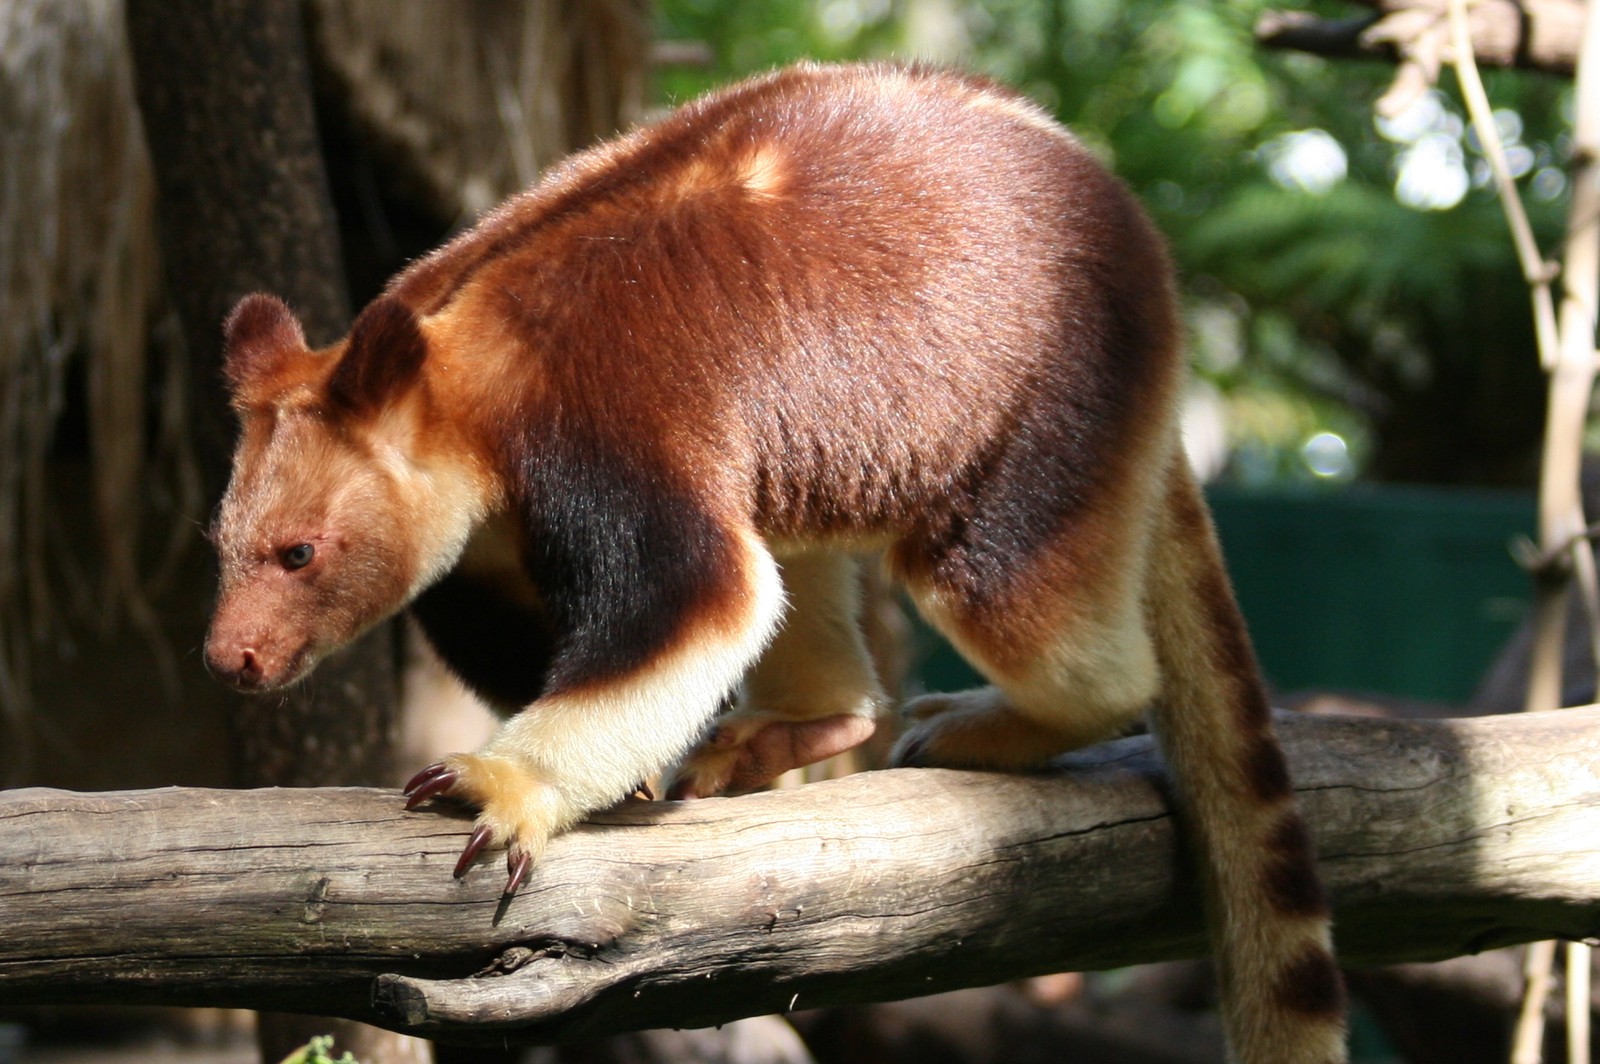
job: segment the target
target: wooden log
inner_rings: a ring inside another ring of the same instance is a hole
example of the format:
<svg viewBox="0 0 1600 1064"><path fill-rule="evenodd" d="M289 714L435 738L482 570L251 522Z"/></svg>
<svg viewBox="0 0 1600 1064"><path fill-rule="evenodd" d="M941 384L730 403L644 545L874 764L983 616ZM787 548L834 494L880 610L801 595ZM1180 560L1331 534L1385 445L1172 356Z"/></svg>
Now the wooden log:
<svg viewBox="0 0 1600 1064"><path fill-rule="evenodd" d="M1101 968L1201 953L1203 941L1193 873L1178 844L1151 742L1134 737L1070 756L1059 773L1029 777L930 770L877 771L795 790L687 803L628 801L556 841L519 895L503 900L498 857L485 857L459 882L449 875L470 823L464 812L402 811L395 793L369 789L165 790L91 794L36 789L0 792L0 1000L14 1004L83 1002L236 1005L336 1014L454 1040L550 1042L650 1027L690 1027L832 1003L905 997L1057 970ZM1286 717L1280 725L1337 909L1339 946L1348 965L1434 959L1540 938L1600 936L1600 707L1543 714L1416 722Z"/></svg>

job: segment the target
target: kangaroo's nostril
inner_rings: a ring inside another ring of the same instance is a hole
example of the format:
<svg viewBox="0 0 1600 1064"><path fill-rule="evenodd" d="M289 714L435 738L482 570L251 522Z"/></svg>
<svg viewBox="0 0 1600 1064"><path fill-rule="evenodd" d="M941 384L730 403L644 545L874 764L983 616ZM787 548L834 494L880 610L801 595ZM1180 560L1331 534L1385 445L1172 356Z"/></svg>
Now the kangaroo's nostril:
<svg viewBox="0 0 1600 1064"><path fill-rule="evenodd" d="M259 682L263 675L263 670L256 653L253 648L244 648L241 653L241 663L238 674L241 681L252 684Z"/></svg>

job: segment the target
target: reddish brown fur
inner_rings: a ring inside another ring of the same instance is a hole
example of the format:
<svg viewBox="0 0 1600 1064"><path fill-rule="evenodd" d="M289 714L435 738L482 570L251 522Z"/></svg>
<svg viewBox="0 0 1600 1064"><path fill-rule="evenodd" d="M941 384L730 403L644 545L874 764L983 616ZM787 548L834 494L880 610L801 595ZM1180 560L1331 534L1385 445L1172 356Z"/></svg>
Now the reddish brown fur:
<svg viewBox="0 0 1600 1064"><path fill-rule="evenodd" d="M320 654L408 602L447 662L488 699L523 711L478 755L455 755L412 781L412 802L447 792L480 805L480 825L521 869L548 837L680 756L766 646L783 655L725 724L735 757L690 756L685 793L705 793L778 760L824 755L865 736L883 695L866 666L833 672L812 707L751 704L783 697L772 676L820 676L818 654L865 651L821 622L773 643L784 592L829 616L852 617L849 572L810 554L878 548L921 607L997 687L923 702L899 753L903 760L1020 768L1122 728L1161 689L1167 747L1213 868L1233 1032L1248 1062L1319 1060L1338 1052L1324 908L1246 636L1176 439L1175 411L1183 361L1164 247L1128 192L1030 103L983 81L893 67L798 67L713 95L657 125L580 156L396 279L341 344L313 354L282 305L255 296L230 319L228 374L246 427L218 528L225 584L207 658L235 683L268 688L295 679ZM317 561L300 571L282 563L299 543L317 544Z"/></svg>
<svg viewBox="0 0 1600 1064"><path fill-rule="evenodd" d="M930 99L872 83L841 102L837 81L797 69L681 114L661 128L590 155L395 280L390 291L433 315L429 329L477 338L449 346L500 349L488 373L473 375L470 405L513 432L549 420L541 405L583 395L587 430L615 440L624 460L666 478L719 476L717 505L746 514L770 538L901 539L892 559L905 579L947 586L971 602L971 629L988 632L992 615L1010 615L1010 637L989 648L997 665L1035 653L1014 638L1023 623L1046 640L1064 627L1063 602L1030 591L1069 582L1121 555L1120 499L1164 431L1162 417L1141 416L1118 397L1139 394L1143 410L1167 408L1179 361L1160 245L1124 191L1068 140L1023 123L996 129L993 113L947 106L971 86L923 79L942 90ZM951 550L978 513L1007 530L1040 516L1018 512L1061 499L1033 544L975 543L983 558ZM766 151L776 192L755 196L738 180L744 161ZM1021 428L1048 438L1014 456L1000 450ZM674 139L715 116L714 138ZM930 271L926 247L961 249ZM1040 377L1039 351L1062 352L1054 367ZM1044 409L1017 424L1034 388ZM886 374L884 363L916 352L906 370ZM1062 179L1083 191L1065 202L1055 192ZM760 100L781 99L778 118L759 111ZM972 293L984 292L984 317L970 313ZM534 336L541 347L507 359ZM982 497L999 480L1008 494ZM993 467L1016 467L1002 482ZM1125 335L1099 334L1115 322Z"/></svg>

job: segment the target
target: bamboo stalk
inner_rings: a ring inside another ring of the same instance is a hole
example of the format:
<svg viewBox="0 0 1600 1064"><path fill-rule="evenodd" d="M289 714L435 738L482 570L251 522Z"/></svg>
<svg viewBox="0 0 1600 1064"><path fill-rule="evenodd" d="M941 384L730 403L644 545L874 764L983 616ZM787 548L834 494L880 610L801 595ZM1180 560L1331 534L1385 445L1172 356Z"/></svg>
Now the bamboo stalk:
<svg viewBox="0 0 1600 1064"><path fill-rule="evenodd" d="M1595 567L1592 544L1579 533L1587 524L1583 514L1580 487L1582 437L1595 381L1595 300L1600 287L1600 105L1600 20L1587 18L1577 72L1577 108L1573 132L1572 193L1564 255L1557 358L1551 372L1539 500L1541 546L1548 549L1571 540L1575 547L1574 559L1580 575L1592 581ZM1529 709L1549 708L1559 704L1561 637L1568 591L1565 584L1559 594L1549 589L1550 604L1541 603L1540 620L1553 613L1558 598L1562 613L1537 635L1536 658L1554 676L1555 702L1548 691L1530 686ZM1592 585L1584 593L1595 596Z"/></svg>
<svg viewBox="0 0 1600 1064"><path fill-rule="evenodd" d="M1551 286L1559 271L1556 265L1546 260L1539 248L1512 176L1490 103L1478 69L1466 11L1466 0L1450 0L1449 15L1455 70L1472 125L1489 165L1524 276L1531 289L1537 343L1542 365L1547 371L1553 367L1559 346L1559 340Z"/></svg>
<svg viewBox="0 0 1600 1064"><path fill-rule="evenodd" d="M1590 1001L1591 949L1586 943L1571 942L1567 944L1566 993L1568 1064L1590 1064Z"/></svg>
<svg viewBox="0 0 1600 1064"><path fill-rule="evenodd" d="M1592 654L1600 668L1600 590L1593 544L1581 531L1587 524L1581 494L1582 437L1596 376L1595 303L1600 283L1600 81L1600 19L1587 17L1576 71L1577 109L1574 125L1573 171L1559 318L1551 306L1552 270L1539 251L1510 171L1475 60L1464 0L1450 0L1449 15L1454 65L1470 117L1491 170L1523 272L1530 286L1540 363L1549 375L1547 415L1543 445L1539 498L1540 556L1555 564L1535 570L1535 637L1526 698L1527 710L1556 709L1561 703L1564 626L1574 578L1589 625ZM1549 995L1555 943L1538 943L1529 948L1525 963L1526 988L1513 1039L1511 1064L1538 1064L1542 1057L1545 1006ZM1567 952L1567 1059L1574 1064L1589 1064L1589 949L1574 943Z"/></svg>
<svg viewBox="0 0 1600 1064"><path fill-rule="evenodd" d="M1545 1010L1552 983L1551 973L1556 943L1549 940L1530 944L1527 948L1524 960L1524 973L1525 987L1522 1003L1514 1030L1510 1064L1541 1064Z"/></svg>

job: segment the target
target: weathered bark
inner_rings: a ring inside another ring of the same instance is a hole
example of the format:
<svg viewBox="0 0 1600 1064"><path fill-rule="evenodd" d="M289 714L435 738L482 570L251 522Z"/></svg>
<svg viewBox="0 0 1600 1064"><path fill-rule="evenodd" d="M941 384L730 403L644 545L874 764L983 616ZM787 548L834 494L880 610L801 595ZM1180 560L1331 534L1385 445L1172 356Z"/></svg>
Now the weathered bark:
<svg viewBox="0 0 1600 1064"><path fill-rule="evenodd" d="M129 0L127 7L138 98L157 180L163 256L192 357L205 445L214 464L206 471L213 486L220 487L235 434L218 370L222 319L241 296L264 289L280 293L298 312L313 344L331 342L347 328L350 314L339 244L315 125L300 3L255 4L247 0Z"/></svg>
<svg viewBox="0 0 1600 1064"><path fill-rule="evenodd" d="M474 0L444 4L396 4L389 0L310 0L313 56L324 84L323 109L359 141L361 152L377 158L368 187L451 224L481 214L534 181L543 168L638 121L645 101L652 19L649 0Z"/></svg>
<svg viewBox="0 0 1600 1064"><path fill-rule="evenodd" d="M465 816L401 812L395 794L368 790L152 791L97 795L37 790L0 794L0 999L16 1002L194 1003L325 1011L452 1039L559 1041L636 1028L706 1025L748 1015L848 1001L902 997L1062 969L1100 968L1196 954L1203 948L1198 898L1175 837L1150 742L1132 738L1072 757L1064 774L1034 778L922 770L865 774L791 791L686 804L629 802L555 841L521 894L504 902L494 859L455 882L448 873L468 829ZM1600 936L1600 708L1454 721L1286 719L1281 727L1336 905L1341 956L1351 965L1433 959L1539 938Z"/></svg>
<svg viewBox="0 0 1600 1064"><path fill-rule="evenodd" d="M1429 47L1442 48L1446 30L1448 0L1360 0L1373 14L1343 19L1324 19L1304 11L1268 11L1256 26L1257 41L1268 47L1298 50L1338 58L1367 58L1393 62L1431 37L1436 42ZM1536 69L1568 76L1573 73L1586 7L1582 0L1477 0L1468 7L1475 55L1480 65Z"/></svg>

